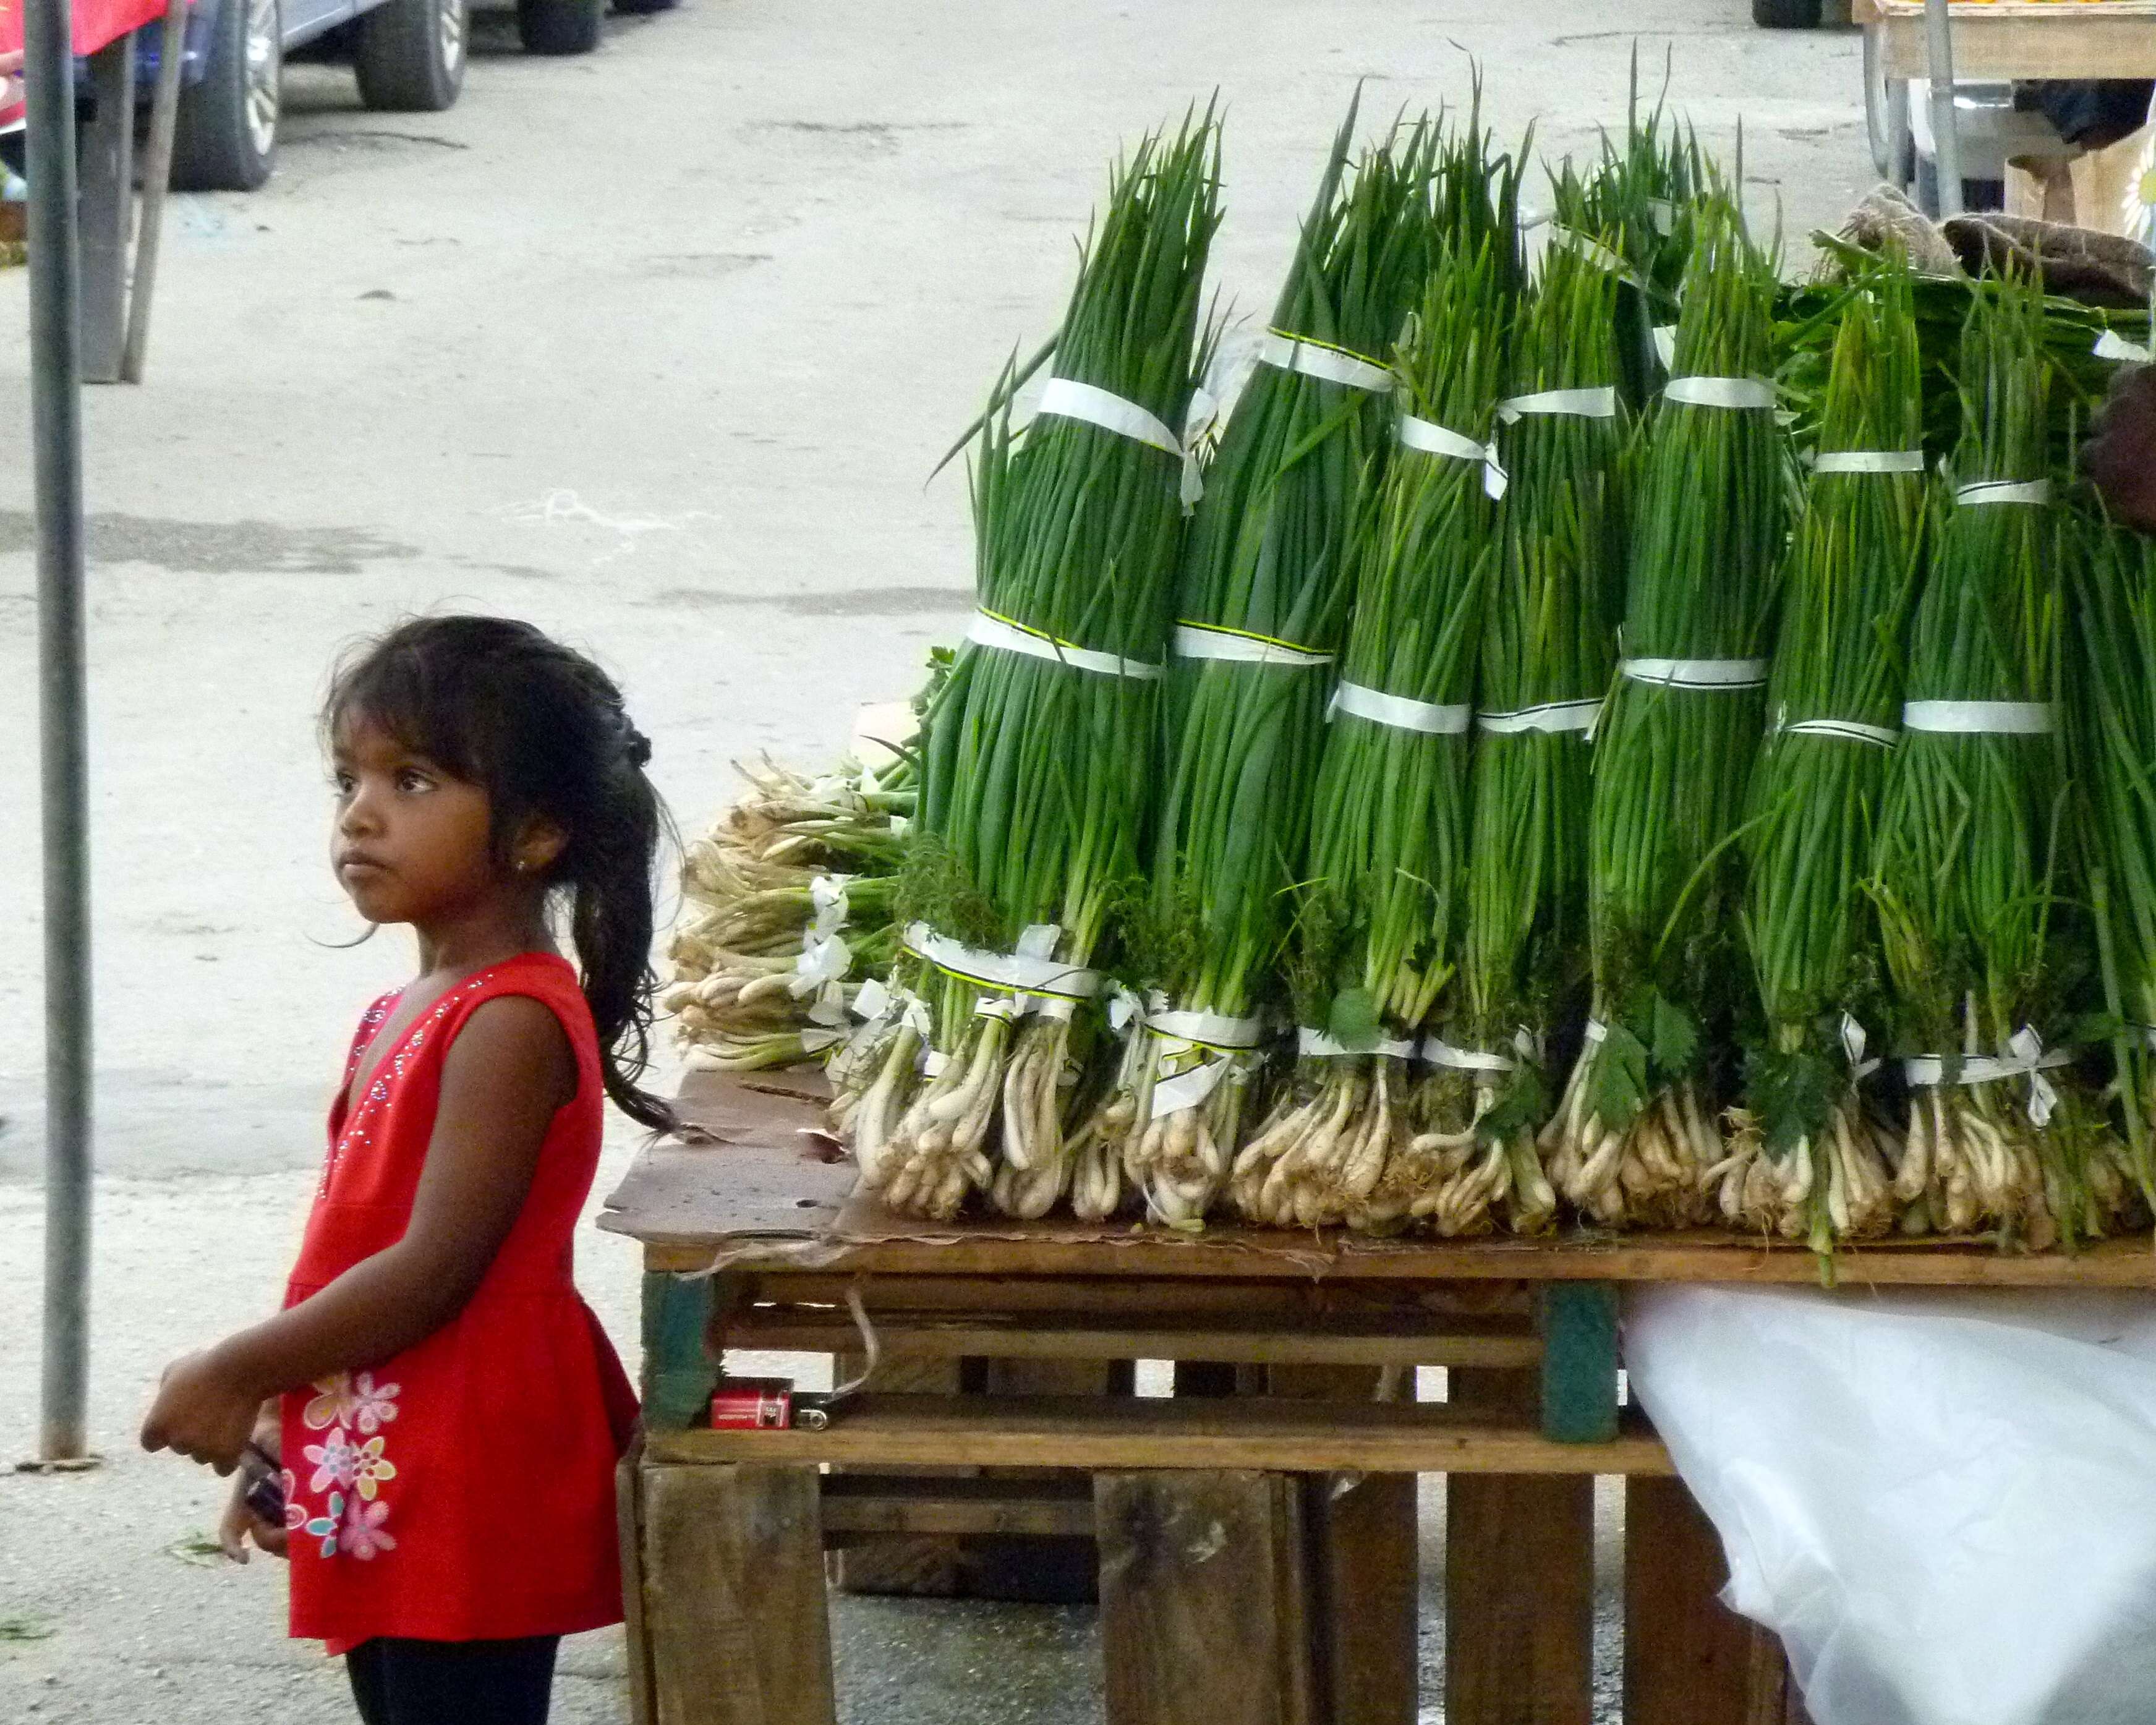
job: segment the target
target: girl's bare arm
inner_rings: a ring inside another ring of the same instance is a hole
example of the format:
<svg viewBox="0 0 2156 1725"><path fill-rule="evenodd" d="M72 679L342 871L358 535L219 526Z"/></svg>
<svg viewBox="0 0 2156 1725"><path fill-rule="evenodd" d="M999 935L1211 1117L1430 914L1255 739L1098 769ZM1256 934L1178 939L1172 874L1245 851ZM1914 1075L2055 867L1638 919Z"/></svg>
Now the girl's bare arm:
<svg viewBox="0 0 2156 1725"><path fill-rule="evenodd" d="M567 1038L551 1009L530 997L503 996L482 1004L466 1022L445 1057L436 1121L405 1235L297 1305L168 1368L141 1434L146 1449L172 1448L228 1473L237 1461L263 1399L391 1358L424 1339L454 1318L476 1291L522 1209L552 1115L574 1095L577 1071Z"/></svg>

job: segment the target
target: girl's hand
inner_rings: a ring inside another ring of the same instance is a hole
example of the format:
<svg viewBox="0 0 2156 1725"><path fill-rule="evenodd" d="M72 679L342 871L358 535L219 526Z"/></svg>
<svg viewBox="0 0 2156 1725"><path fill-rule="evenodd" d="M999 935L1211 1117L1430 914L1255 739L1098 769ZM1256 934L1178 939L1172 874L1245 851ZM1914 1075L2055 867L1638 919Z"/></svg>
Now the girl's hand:
<svg viewBox="0 0 2156 1725"><path fill-rule="evenodd" d="M262 1519L244 1501L248 1483L244 1476L236 1479L218 1528L218 1543L226 1558L242 1565L250 1561L246 1543L250 1539L261 1550L281 1558L289 1558L286 1527Z"/></svg>
<svg viewBox="0 0 2156 1725"><path fill-rule="evenodd" d="M141 1432L140 1441L147 1451L167 1448L212 1467L221 1476L231 1474L256 1424L264 1404L262 1387L240 1381L239 1374L216 1349L186 1356L167 1368Z"/></svg>

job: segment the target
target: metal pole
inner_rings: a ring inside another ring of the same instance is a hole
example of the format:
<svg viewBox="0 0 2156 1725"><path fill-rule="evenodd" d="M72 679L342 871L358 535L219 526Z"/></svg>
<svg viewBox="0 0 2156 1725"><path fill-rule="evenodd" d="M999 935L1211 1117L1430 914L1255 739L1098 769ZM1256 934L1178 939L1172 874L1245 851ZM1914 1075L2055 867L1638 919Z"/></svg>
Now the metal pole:
<svg viewBox="0 0 2156 1725"><path fill-rule="evenodd" d="M47 1122L46 1264L40 1459L75 1461L85 1455L90 1178L90 1003L86 784L85 555L80 439L79 296L72 48L69 0L24 0L31 382L38 603L45 949Z"/></svg>
<svg viewBox="0 0 2156 1725"><path fill-rule="evenodd" d="M121 377L124 382L140 383L143 372L162 237L162 211L170 177L184 39L187 0L168 0L161 41L157 82L152 102L150 139L142 165L142 193Z"/></svg>
<svg viewBox="0 0 2156 1725"><path fill-rule="evenodd" d="M1961 216L1964 208L1957 113L1954 102L1954 75L1948 0L1925 0L1925 16L1930 97L1940 217Z"/></svg>

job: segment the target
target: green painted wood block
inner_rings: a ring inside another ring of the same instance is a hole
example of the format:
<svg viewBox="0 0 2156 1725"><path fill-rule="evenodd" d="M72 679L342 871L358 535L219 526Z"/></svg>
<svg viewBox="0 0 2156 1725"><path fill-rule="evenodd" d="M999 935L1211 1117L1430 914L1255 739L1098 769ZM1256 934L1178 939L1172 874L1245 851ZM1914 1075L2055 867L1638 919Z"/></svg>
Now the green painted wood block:
<svg viewBox="0 0 2156 1725"><path fill-rule="evenodd" d="M1617 1292L1607 1283L1559 1281L1548 1284L1540 1296L1537 1317L1543 1339L1543 1430L1548 1438L1558 1442L1605 1442L1616 1437L1618 1426Z"/></svg>
<svg viewBox="0 0 2156 1725"><path fill-rule="evenodd" d="M714 1278L688 1279L665 1273L646 1272L642 1287L643 1398L644 1425L652 1430L680 1430L701 1423L719 1373L719 1362L708 1343L715 1296Z"/></svg>

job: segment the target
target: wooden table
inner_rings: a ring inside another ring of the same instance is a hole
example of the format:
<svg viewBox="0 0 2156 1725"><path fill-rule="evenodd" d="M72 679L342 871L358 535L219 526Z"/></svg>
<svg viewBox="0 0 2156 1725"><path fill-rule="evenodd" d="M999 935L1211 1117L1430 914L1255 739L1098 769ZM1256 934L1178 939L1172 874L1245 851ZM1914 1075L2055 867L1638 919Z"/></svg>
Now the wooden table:
<svg viewBox="0 0 2156 1725"><path fill-rule="evenodd" d="M2156 0L1962 0L1950 8L1957 81L2114 79L2156 76ZM1905 80L1928 75L1922 0L1854 0L1853 19L1874 36L1880 71L1889 80Z"/></svg>
<svg viewBox="0 0 2156 1725"><path fill-rule="evenodd" d="M1594 1477L1623 1476L1627 1499L1627 1725L1780 1725L1799 1714L1775 1643L1720 1608L1721 1549L1650 1430L1620 1406L1615 1291L1625 1281L1817 1284L1821 1266L1808 1251L1733 1235L1391 1242L1220 1227L1199 1235L1065 1222L915 1224L852 1202L853 1168L823 1132L815 1081L778 1078L693 1084L683 1100L700 1139L648 1149L611 1199L600 1225L644 1242L646 1435L623 1481L639 1725L831 1719L819 1550L899 1540L948 1554L973 1542L1098 1559L1112 1724L1404 1725L1415 1717L1415 1474L1448 1476L1447 1717L1451 1725L1587 1725L1591 1715ZM699 1430L725 1348L859 1353L852 1296L883 1344L885 1368L822 1432ZM1845 1253L1834 1267L1838 1285L2156 1286L2156 1252L2139 1239L2067 1256L2003 1254L1984 1243L1897 1242ZM1446 1403L1374 1399L1424 1364L1449 1368ZM1224 1529L1238 1562L1177 1564L1183 1531ZM1175 1361L1174 1399L1131 1395L1132 1361ZM960 1464L965 1480L906 1471Z"/></svg>

